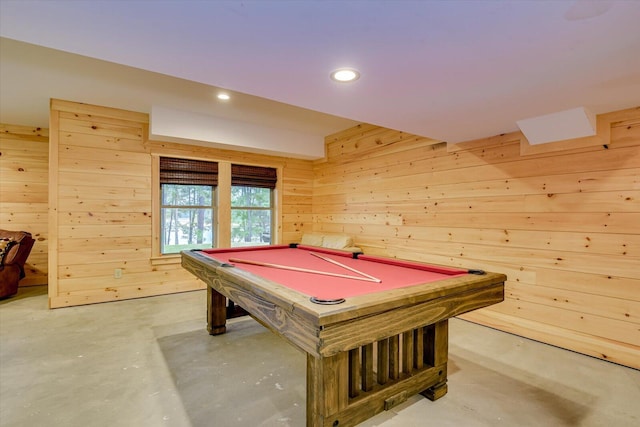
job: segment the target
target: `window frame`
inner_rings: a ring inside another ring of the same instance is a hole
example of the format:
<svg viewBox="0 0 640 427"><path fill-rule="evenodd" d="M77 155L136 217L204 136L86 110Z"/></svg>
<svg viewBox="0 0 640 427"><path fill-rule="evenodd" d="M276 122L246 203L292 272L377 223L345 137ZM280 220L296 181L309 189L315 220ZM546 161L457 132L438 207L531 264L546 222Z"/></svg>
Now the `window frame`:
<svg viewBox="0 0 640 427"><path fill-rule="evenodd" d="M268 211L271 213L270 218L270 242L266 245L270 245L274 244L273 236L274 236L273 230L275 229L275 218L276 214L275 209L275 188L273 189L269 188L269 208L262 207L240 206L233 206L233 203L230 204L231 214L231 218L233 218L233 210L245 210L252 211L250 210L261 211ZM250 188L253 186L241 185L232 185L230 189L231 191L235 187L246 187ZM229 243L232 248L233 246L233 239ZM232 229L232 224L230 221L230 232ZM262 241L258 244L262 245ZM258 187L253 187L254 188L260 188Z"/></svg>
<svg viewBox="0 0 640 427"><path fill-rule="evenodd" d="M202 152L197 156L190 156L183 153L177 154L175 149L169 150L165 147L155 146L152 150L151 180L152 190L151 216L152 238L151 256L150 261L152 265L163 265L178 264L182 261L180 254L161 254L161 247L160 243L161 235L161 216L160 212L161 200L160 177L160 157L169 157L209 161L218 163L218 183L215 193L214 222L213 220L215 246L219 248L231 247L231 164L238 164L274 168L278 178L274 189L271 190L272 200L272 214L271 245L279 244L281 240L283 214L282 210L283 186L283 163L273 162L255 162L239 160L232 155L228 157L209 156ZM228 227L222 227L221 224L228 224Z"/></svg>
<svg viewBox="0 0 640 427"><path fill-rule="evenodd" d="M163 185L183 185L187 186L192 184L166 184L159 183L160 189L160 207L159 211L160 221L159 220L160 228L158 231L160 236L160 248L159 248L161 256L177 255L180 252L162 252L163 246L165 246L162 241L164 238L163 224L165 223L164 214L164 209L211 209L212 229L212 238L211 247L215 249L216 245L217 223L216 219L217 215L216 196L218 190L217 185L211 185L193 184L194 186L198 185L201 186L207 186L211 187L211 205L168 205L164 204L163 191Z"/></svg>

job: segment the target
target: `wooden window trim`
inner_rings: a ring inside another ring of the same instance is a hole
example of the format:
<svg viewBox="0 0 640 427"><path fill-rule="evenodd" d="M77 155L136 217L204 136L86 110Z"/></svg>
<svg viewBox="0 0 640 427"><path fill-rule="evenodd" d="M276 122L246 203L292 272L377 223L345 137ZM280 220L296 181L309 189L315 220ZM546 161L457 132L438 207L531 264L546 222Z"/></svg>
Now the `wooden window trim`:
<svg viewBox="0 0 640 427"><path fill-rule="evenodd" d="M231 224L231 167L234 162L227 159L220 159L213 157L199 157L195 159L218 163L218 184L215 192L216 198L214 225L216 232L216 247L231 247L231 232L230 227L220 227L220 224ZM162 255L160 249L160 211L161 201L160 178L160 157L169 157L180 158L179 154L151 153L152 180L152 255L150 259L151 264L155 266L164 265L181 264L181 254L172 254ZM275 169L278 178L272 191L273 205L272 244L278 244L281 240L282 196L283 181L282 166L270 164L261 164L246 162L242 162L243 165L264 167Z"/></svg>

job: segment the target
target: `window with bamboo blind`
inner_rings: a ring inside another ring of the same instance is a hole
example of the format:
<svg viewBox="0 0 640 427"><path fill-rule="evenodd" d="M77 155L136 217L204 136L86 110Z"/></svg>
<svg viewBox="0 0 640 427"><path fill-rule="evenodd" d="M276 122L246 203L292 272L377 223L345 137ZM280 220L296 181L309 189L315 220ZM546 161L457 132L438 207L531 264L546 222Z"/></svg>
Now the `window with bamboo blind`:
<svg viewBox="0 0 640 427"><path fill-rule="evenodd" d="M214 246L215 238L215 193L218 182L218 162L178 158L160 157L159 162L159 178L161 190L161 207L160 211L161 219L161 242L160 246L162 254L178 253L186 249L195 249L210 248Z"/></svg>
<svg viewBox="0 0 640 427"><path fill-rule="evenodd" d="M276 187L277 179L277 172L275 168L255 166L231 164L231 246L267 245L272 242L271 231L273 227L274 212L273 191Z"/></svg>

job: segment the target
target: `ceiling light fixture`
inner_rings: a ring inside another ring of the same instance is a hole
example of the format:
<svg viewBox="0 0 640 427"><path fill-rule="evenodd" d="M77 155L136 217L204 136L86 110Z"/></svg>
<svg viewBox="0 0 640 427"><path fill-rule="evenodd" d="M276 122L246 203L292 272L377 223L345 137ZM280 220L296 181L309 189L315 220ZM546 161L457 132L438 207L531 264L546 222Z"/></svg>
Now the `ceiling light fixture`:
<svg viewBox="0 0 640 427"><path fill-rule="evenodd" d="M218 99L223 100L229 100L230 98L230 96L228 94L224 93L219 93L217 96Z"/></svg>
<svg viewBox="0 0 640 427"><path fill-rule="evenodd" d="M360 74L357 70L349 68L342 68L334 71L330 74L331 79L335 81L344 83L345 82L352 82L359 79Z"/></svg>

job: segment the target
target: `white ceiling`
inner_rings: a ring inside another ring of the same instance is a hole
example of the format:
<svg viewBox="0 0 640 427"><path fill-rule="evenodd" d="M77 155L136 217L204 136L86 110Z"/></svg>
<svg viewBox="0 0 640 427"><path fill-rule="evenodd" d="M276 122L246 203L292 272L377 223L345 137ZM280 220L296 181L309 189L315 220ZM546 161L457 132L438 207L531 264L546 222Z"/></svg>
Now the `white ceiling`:
<svg viewBox="0 0 640 427"><path fill-rule="evenodd" d="M472 1L132 1L36 1L0 0L0 35L8 40L2 41L2 121L19 109L19 99L8 100L10 94L33 100L33 89L48 85L48 96L146 111L154 104L317 134L327 135L362 121L453 143L517 130L516 121L582 106L597 114L640 105L640 1ZM342 66L357 68L363 76L353 84L341 84L329 80L329 71ZM33 75L26 75L24 66L51 63L50 81L30 68ZM86 99L70 97L64 93L62 81L85 89ZM230 103L223 105L213 97L217 87L236 92ZM54 52L16 41L67 52ZM128 90L114 90L115 83L124 85ZM113 63L96 62L89 57Z"/></svg>

